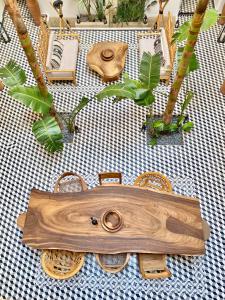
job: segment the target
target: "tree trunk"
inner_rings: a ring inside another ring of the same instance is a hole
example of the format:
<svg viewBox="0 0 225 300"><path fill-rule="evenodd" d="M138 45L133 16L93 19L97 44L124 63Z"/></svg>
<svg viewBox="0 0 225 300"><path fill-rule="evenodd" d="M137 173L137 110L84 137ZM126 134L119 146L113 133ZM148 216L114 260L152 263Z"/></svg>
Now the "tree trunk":
<svg viewBox="0 0 225 300"><path fill-rule="evenodd" d="M221 89L221 93L225 95L225 79L222 85L220 91Z"/></svg>
<svg viewBox="0 0 225 300"><path fill-rule="evenodd" d="M220 25L224 25L225 23L225 3L222 10L221 17L220 17L218 22Z"/></svg>
<svg viewBox="0 0 225 300"><path fill-rule="evenodd" d="M13 22L17 32L20 42L25 53L27 57L28 62L31 68L33 74L37 83L39 89L41 93L44 97L48 95L48 90L42 73L37 60L35 51L32 44L31 40L26 27L23 20L16 0L5 0L6 8ZM53 104L51 110L51 115L55 116L56 114L55 108Z"/></svg>
<svg viewBox="0 0 225 300"><path fill-rule="evenodd" d="M171 88L169 97L165 111L163 117L164 122L167 124L171 123L172 117L173 112L177 101L180 90L186 74L191 57L194 51L194 47L195 47L200 29L203 22L204 17L205 13L209 0L199 0L192 20L191 25L186 43L181 60L179 64L175 80Z"/></svg>
<svg viewBox="0 0 225 300"><path fill-rule="evenodd" d="M1 92L4 88L4 85L2 81L0 81L0 90Z"/></svg>

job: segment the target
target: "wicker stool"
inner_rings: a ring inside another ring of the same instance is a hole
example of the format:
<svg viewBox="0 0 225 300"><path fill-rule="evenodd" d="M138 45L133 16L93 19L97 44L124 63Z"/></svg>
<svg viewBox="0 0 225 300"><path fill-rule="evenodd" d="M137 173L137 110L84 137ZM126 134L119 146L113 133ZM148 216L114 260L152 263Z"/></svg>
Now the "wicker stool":
<svg viewBox="0 0 225 300"><path fill-rule="evenodd" d="M171 276L170 272L166 266L166 255L160 254L138 254L139 261L139 265L140 271L144 279L155 279L166 278ZM164 175L158 172L145 172L137 177L134 183L135 186L143 187L155 190L170 192L172 192L172 186L168 178Z"/></svg>
<svg viewBox="0 0 225 300"><path fill-rule="evenodd" d="M121 253L117 254L95 254L96 259L98 263L103 270L107 272L114 273L120 272L128 263L130 258L130 254L128 253Z"/></svg>
<svg viewBox="0 0 225 300"><path fill-rule="evenodd" d="M55 279L59 279L64 280L70 278L79 272L84 263L84 258L85 254L62 250L57 250L43 250L41 257L41 264L43 269L47 275ZM87 185L81 176L75 173L71 172L64 172L58 179L56 183L54 188L54 192L59 192L63 193L68 192L79 192L87 190Z"/></svg>
<svg viewBox="0 0 225 300"><path fill-rule="evenodd" d="M137 177L134 183L135 186L143 187L161 191L172 192L172 186L168 178L164 175L158 172L145 172Z"/></svg>

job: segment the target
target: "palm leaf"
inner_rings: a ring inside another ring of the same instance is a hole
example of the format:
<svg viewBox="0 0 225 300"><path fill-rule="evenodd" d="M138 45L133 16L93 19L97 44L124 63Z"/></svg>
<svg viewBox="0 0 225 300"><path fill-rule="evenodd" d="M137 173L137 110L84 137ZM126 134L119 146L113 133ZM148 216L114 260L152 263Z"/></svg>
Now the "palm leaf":
<svg viewBox="0 0 225 300"><path fill-rule="evenodd" d="M53 99L52 100L52 95L50 94L49 93L47 97L43 97L38 88L39 87L32 87L14 86L16 87L11 88L9 92L10 95L14 98L33 110L33 111L38 113L47 114L51 108Z"/></svg>
<svg viewBox="0 0 225 300"><path fill-rule="evenodd" d="M153 90L158 84L160 80L160 72L161 62L160 55L158 54L152 56L150 53L143 52L145 53L143 54L140 66L140 75L139 77L141 82L143 83L144 87L150 90Z"/></svg>
<svg viewBox="0 0 225 300"><path fill-rule="evenodd" d="M203 23L201 27L201 31L205 31L207 30L216 24L218 19L219 15L217 11L218 10L211 8L213 9L208 9L205 14L203 21Z"/></svg>
<svg viewBox="0 0 225 300"><path fill-rule="evenodd" d="M131 88L127 86L124 84L117 84L113 85L110 85L105 88L99 93L96 96L98 100L102 100L107 97L111 97L114 96L119 97L122 99L134 99L135 97L135 91Z"/></svg>
<svg viewBox="0 0 225 300"><path fill-rule="evenodd" d="M50 153L58 152L63 150L63 145L62 140L63 136L60 128L54 117L50 116L47 116L42 119L37 121L33 124L32 130L36 138L40 144L44 146L45 150L46 150Z"/></svg>
<svg viewBox="0 0 225 300"><path fill-rule="evenodd" d="M186 75L187 75L191 72L198 70L200 67L199 62L196 56L195 52L193 52L191 57L190 58L189 64L187 70ZM177 59L179 65L180 62L183 54L184 48L185 47L179 47L177 53Z"/></svg>
<svg viewBox="0 0 225 300"><path fill-rule="evenodd" d="M8 64L4 67L0 68L0 77L6 86L11 87L24 84L26 81L26 75L24 71L15 61L11 60L10 60Z"/></svg>

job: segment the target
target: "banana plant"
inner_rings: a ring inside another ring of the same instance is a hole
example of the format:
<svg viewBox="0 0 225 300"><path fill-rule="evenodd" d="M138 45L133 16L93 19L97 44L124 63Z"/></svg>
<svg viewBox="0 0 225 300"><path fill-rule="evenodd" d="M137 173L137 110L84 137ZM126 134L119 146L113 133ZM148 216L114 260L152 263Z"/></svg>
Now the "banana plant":
<svg viewBox="0 0 225 300"><path fill-rule="evenodd" d="M161 64L160 59L160 55L157 54L152 56L150 53L144 53L141 61L140 68L140 74L138 80L130 79L128 75L126 74L123 75L123 83L113 84L115 85L110 85L105 88L99 93L95 96L99 101L105 99L103 98L115 96L114 102L120 101L124 99L130 99L134 101L137 105L142 106L149 106L153 104L155 100L155 96L153 92L155 88L156 88L160 81L160 66Z"/></svg>
<svg viewBox="0 0 225 300"><path fill-rule="evenodd" d="M9 88L9 95L26 106L30 108L34 112L40 114L41 119L37 121L33 124L32 130L36 138L44 147L50 154L55 152L62 151L63 147L62 136L61 130L59 126L54 117L50 115L50 113L53 101L52 95L49 92L45 97L39 90L38 86L25 86L27 78L25 73L23 69L14 61L10 60L8 64L4 67L0 68L0 77L4 85Z"/></svg>

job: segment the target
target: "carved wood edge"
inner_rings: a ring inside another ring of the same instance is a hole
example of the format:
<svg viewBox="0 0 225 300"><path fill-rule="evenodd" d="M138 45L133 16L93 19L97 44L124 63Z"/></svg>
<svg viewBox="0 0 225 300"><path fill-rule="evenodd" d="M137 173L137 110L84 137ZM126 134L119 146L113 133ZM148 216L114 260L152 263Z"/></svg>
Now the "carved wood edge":
<svg viewBox="0 0 225 300"><path fill-rule="evenodd" d="M108 179L119 179L119 183L110 183L113 185L118 184L122 184L122 173L120 172L103 172L98 174L99 182L100 185L108 185L107 183L103 183L103 180Z"/></svg>

